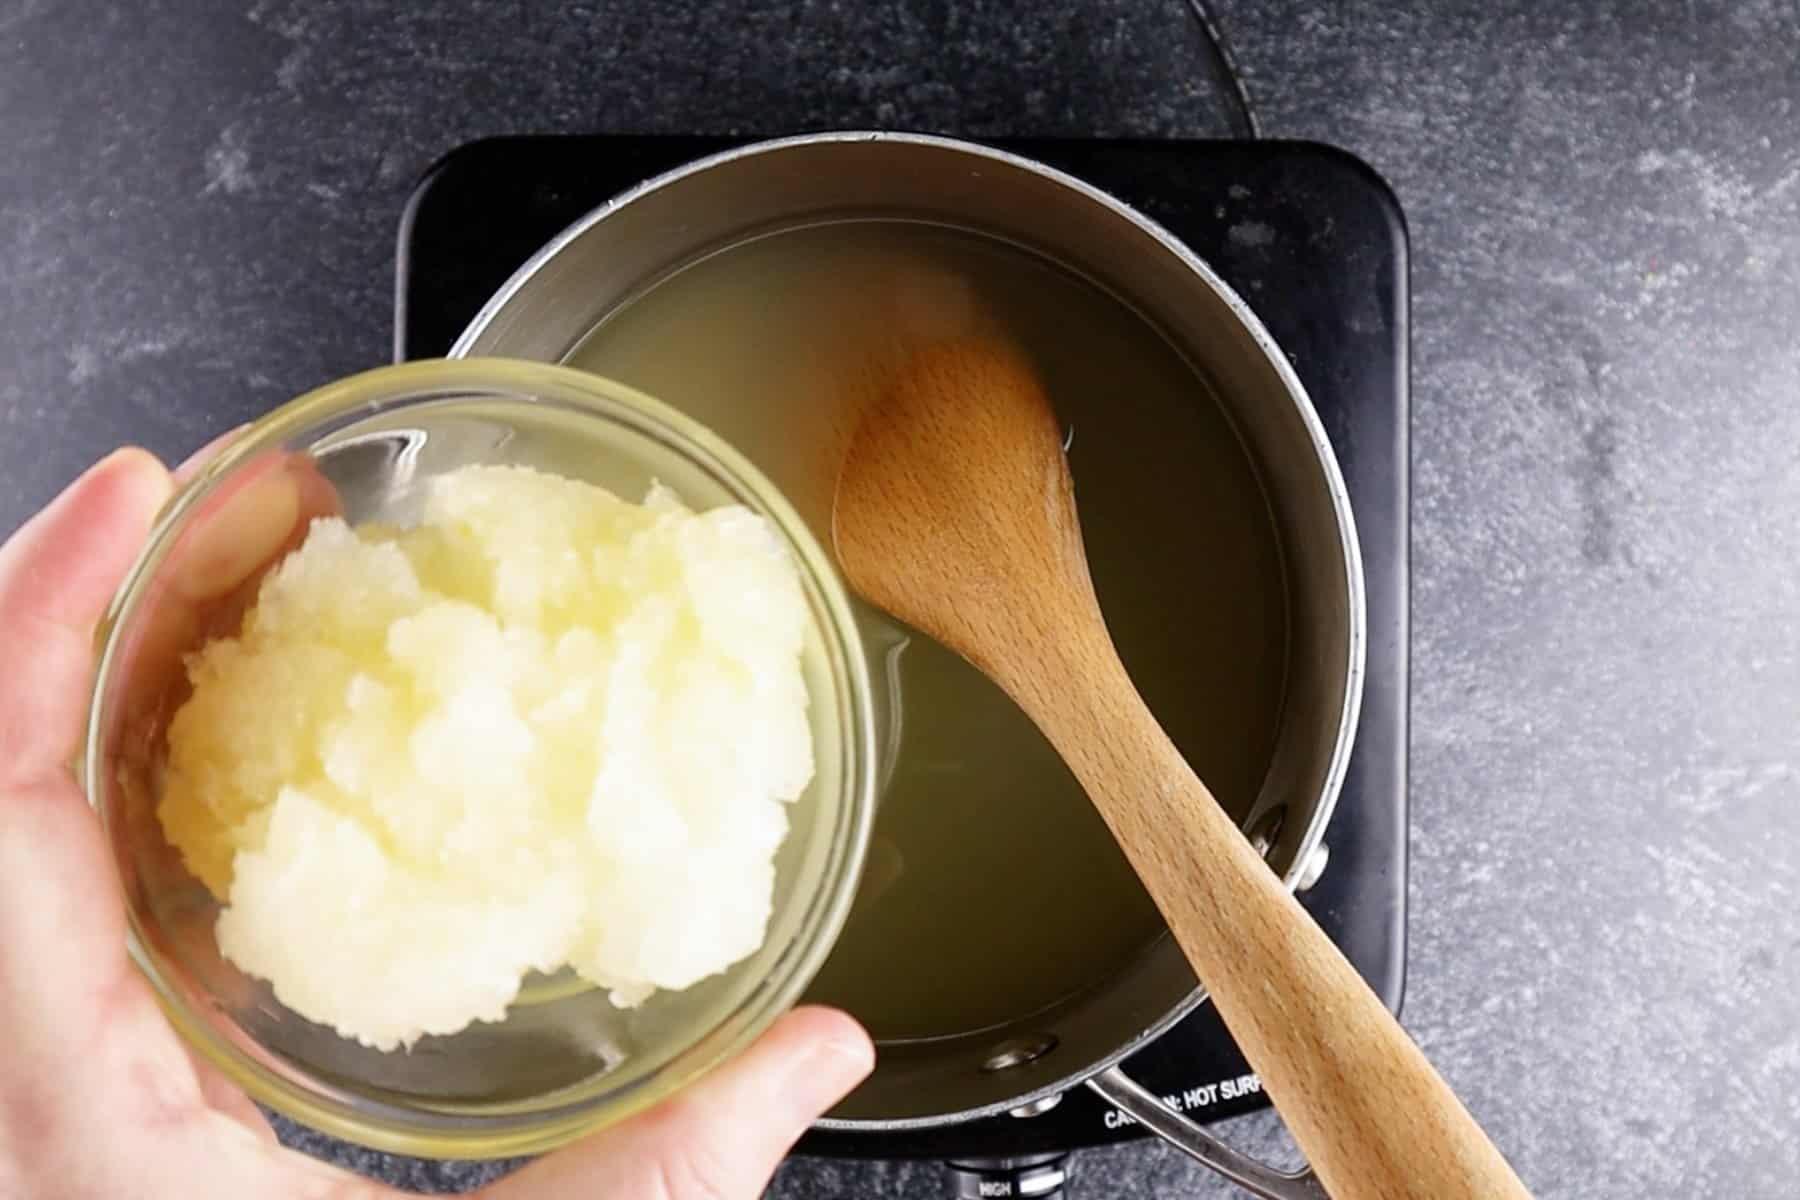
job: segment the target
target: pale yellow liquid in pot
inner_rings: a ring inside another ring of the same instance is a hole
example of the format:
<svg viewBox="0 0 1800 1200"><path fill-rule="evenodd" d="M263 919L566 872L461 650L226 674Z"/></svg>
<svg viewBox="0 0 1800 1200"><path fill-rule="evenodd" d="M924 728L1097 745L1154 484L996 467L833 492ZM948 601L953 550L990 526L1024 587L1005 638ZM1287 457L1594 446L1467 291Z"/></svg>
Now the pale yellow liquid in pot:
<svg viewBox="0 0 1800 1200"><path fill-rule="evenodd" d="M1265 497L1241 443L1208 388L1153 328L1101 289L1029 252L979 235L918 223L862 221L797 228L732 247L674 273L606 319L567 361L655 394L707 424L765 470L828 539L831 471L883 346L902 334L955 333L972 321L1000 327L1034 357L1071 439L1070 458L1092 575L1111 630L1132 676L1175 741L1228 809L1247 811L1268 769L1283 701L1287 621L1279 550ZM864 606L858 611L879 685L886 688L888 755L874 843L856 909L809 998L846 1007L884 1041L942 1037L1008 1024L1108 979L1163 932L1160 917L1066 767L1033 726L992 683L936 643Z"/></svg>

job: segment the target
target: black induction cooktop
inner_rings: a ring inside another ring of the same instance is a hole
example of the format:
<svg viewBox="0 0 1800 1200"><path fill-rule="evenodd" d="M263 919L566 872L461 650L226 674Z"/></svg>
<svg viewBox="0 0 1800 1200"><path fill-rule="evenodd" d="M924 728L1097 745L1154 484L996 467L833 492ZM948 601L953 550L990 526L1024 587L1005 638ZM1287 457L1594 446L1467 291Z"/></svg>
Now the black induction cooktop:
<svg viewBox="0 0 1800 1200"><path fill-rule="evenodd" d="M1289 357L1319 412L1342 466L1356 519L1366 574L1369 642L1361 722L1343 791L1326 836L1330 862L1303 902L1392 1010L1402 1003L1406 930L1409 535L1408 245L1404 221L1394 194L1370 168L1340 150L1306 143L1205 141L1009 140L998 145L1071 172L1133 205L1186 241L1251 305ZM734 137L609 136L496 138L448 154L421 182L405 212L398 251L396 357L441 357L482 305L532 253L579 216L644 178L739 143ZM991 1119L938 1130L861 1134L815 1131L801 1143L802 1153L859 1157L933 1156L960 1159L1044 1154L1140 1136L1144 1132L1083 1088L1041 1115ZM1204 1007L1126 1062L1128 1072L1197 1121L1211 1121L1268 1103L1213 1010Z"/></svg>

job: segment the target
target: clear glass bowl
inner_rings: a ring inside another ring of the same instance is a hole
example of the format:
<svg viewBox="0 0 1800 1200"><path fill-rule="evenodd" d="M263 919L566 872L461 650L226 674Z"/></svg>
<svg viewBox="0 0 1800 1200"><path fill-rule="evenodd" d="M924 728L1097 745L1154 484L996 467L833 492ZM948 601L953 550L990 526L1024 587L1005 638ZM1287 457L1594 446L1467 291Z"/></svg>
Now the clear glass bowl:
<svg viewBox="0 0 1800 1200"><path fill-rule="evenodd" d="M269 414L242 433L167 504L101 628L99 664L80 767L88 797L100 815L124 886L131 951L181 1035L259 1101L306 1124L372 1147L419 1156L477 1158L542 1152L655 1103L742 1049L797 1000L829 952L852 900L873 816L875 753L869 677L850 606L830 560L783 497L748 461L696 423L632 389L565 367L475 359L384 367L328 385ZM621 1010L571 974L531 979L504 1021L418 1041L409 1051L378 1052L299 1017L218 954L212 933L219 906L166 842L156 815L166 721L185 695L181 656L237 624L265 569L298 543L311 514L339 510L351 521L411 522L426 478L471 463L524 465L598 483L634 500L658 479L698 509L739 502L766 516L785 537L800 568L812 619L804 660L816 764L814 783L790 811L790 832L779 854L772 920L763 949L726 972L680 993L658 993L637 1010Z"/></svg>

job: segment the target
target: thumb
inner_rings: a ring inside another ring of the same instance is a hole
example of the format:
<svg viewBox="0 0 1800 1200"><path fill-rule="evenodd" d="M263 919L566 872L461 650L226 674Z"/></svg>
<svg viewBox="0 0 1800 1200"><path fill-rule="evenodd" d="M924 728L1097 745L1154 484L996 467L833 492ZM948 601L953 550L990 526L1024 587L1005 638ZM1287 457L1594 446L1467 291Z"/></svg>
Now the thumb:
<svg viewBox="0 0 1800 1200"><path fill-rule="evenodd" d="M603 1200L752 1200L761 1195L780 1160L812 1122L870 1073L874 1049L867 1035L847 1014L811 1006L788 1013L743 1055L662 1105L544 1159L481 1193L488 1200L547 1200L578 1195Z"/></svg>
<svg viewBox="0 0 1800 1200"><path fill-rule="evenodd" d="M62 769L78 738L92 658L92 631L141 545L155 513L170 492L169 474L144 450L126 448L93 467L0 547L0 702L0 784L34 782Z"/></svg>

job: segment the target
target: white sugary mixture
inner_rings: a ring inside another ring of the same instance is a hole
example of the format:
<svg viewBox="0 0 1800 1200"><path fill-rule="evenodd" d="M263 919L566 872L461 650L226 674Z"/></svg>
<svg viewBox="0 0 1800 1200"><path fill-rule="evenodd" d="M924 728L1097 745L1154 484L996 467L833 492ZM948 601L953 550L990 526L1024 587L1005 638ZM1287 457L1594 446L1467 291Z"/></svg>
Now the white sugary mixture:
<svg viewBox="0 0 1800 1200"><path fill-rule="evenodd" d="M420 526L403 531L317 520L303 545L266 578L239 636L211 642L188 663L194 693L171 722L169 767L159 818L186 863L225 904L216 929L221 952L298 1013L381 1050L502 1017L526 973L570 966L627 1006L717 973L760 947L770 913L774 854L786 831L785 805L807 786L814 767L800 659L807 612L795 563L769 524L740 506L693 514L660 487L637 506L589 485L520 468L469 467L433 481Z"/></svg>

